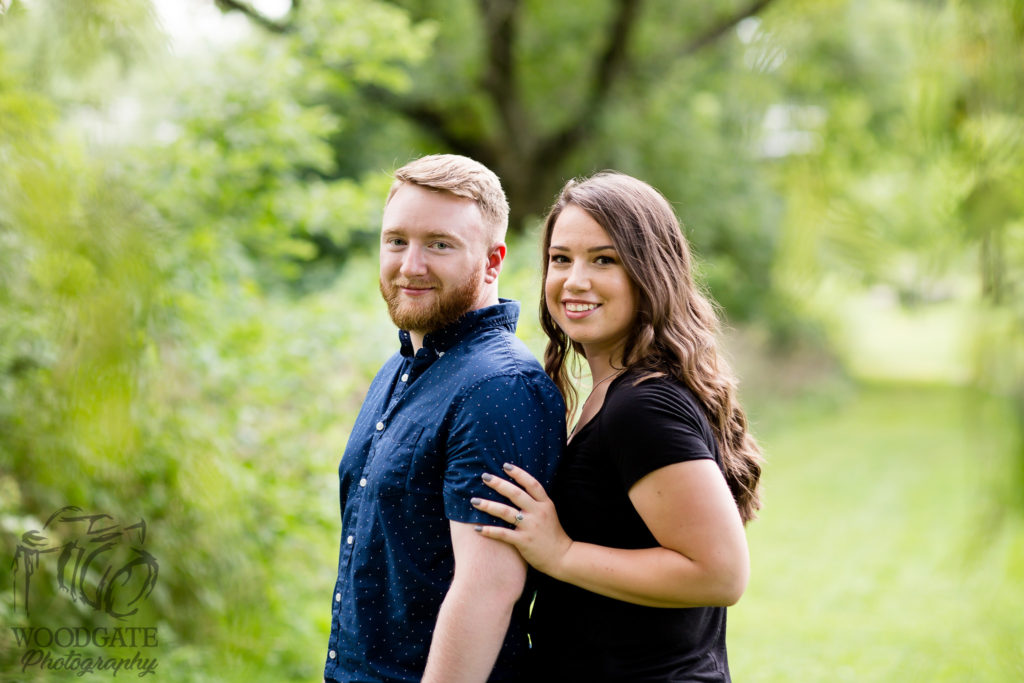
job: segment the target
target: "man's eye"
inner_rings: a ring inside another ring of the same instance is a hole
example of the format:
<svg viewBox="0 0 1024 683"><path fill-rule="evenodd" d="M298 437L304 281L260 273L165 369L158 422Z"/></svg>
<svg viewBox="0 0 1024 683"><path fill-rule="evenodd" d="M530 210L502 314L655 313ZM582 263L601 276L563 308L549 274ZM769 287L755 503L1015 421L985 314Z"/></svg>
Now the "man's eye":
<svg viewBox="0 0 1024 683"><path fill-rule="evenodd" d="M444 242L436 242L435 244L435 248L442 250L446 250L451 248L451 244Z"/></svg>

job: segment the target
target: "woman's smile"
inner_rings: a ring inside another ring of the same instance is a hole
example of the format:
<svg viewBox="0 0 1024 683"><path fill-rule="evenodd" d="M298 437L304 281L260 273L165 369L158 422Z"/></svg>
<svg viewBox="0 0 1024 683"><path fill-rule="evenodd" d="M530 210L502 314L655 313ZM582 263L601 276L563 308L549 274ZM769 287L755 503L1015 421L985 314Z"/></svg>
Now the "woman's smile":
<svg viewBox="0 0 1024 683"><path fill-rule="evenodd" d="M585 317L598 308L601 304L572 301L563 301L567 317L574 319L580 319Z"/></svg>

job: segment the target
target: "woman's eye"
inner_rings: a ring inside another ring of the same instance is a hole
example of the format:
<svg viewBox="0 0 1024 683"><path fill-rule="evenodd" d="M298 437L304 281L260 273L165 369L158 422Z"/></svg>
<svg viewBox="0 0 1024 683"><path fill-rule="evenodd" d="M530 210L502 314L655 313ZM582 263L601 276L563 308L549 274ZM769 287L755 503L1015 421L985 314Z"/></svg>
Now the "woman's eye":
<svg viewBox="0 0 1024 683"><path fill-rule="evenodd" d="M595 260L596 263L600 265L611 265L616 263L615 259L610 256L598 256Z"/></svg>
<svg viewBox="0 0 1024 683"><path fill-rule="evenodd" d="M550 256L549 261L551 263L558 263L556 264L568 263L568 259L565 255L554 254Z"/></svg>

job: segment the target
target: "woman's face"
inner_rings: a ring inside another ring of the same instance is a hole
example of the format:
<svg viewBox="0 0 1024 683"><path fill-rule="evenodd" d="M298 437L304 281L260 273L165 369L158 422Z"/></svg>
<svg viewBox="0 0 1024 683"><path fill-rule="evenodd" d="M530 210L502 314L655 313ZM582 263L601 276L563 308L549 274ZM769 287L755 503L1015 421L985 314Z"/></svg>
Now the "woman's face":
<svg viewBox="0 0 1024 683"><path fill-rule="evenodd" d="M545 300L549 314L570 339L583 345L588 359L597 354L607 355L611 361L619 360L619 355L636 317L636 292L610 237L604 228L579 207L571 204L563 209L553 227L548 255L548 266L545 284Z"/></svg>

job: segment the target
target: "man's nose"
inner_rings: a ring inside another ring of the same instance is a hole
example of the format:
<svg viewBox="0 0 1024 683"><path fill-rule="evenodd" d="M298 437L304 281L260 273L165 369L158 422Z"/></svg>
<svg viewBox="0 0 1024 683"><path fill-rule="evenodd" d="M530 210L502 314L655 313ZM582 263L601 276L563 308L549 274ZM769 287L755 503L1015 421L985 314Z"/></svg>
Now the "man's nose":
<svg viewBox="0 0 1024 683"><path fill-rule="evenodd" d="M403 257L401 267L401 274L406 277L413 277L423 275L427 273L426 262L420 248L410 245Z"/></svg>

